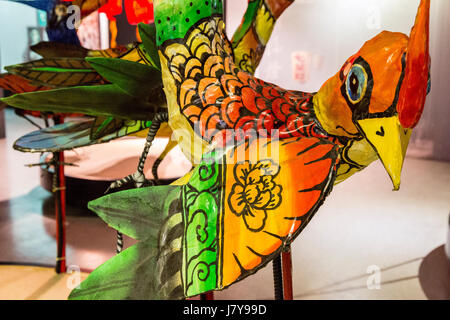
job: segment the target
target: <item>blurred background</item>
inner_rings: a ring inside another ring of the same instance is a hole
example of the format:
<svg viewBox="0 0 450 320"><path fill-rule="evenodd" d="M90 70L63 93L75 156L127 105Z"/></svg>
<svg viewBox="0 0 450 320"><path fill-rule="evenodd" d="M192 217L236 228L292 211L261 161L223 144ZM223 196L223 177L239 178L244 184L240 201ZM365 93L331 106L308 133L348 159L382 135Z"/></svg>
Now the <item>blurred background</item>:
<svg viewBox="0 0 450 320"><path fill-rule="evenodd" d="M432 88L421 120L413 133L403 171L401 191L393 192L389 178L380 162L376 162L344 183L337 186L309 225L293 244L294 298L299 299L450 299L450 273L444 248L449 233L450 191L450 102L448 87L450 80L450 0L432 0L430 34ZM368 40L383 30L410 33L420 0L296 0L283 14L278 21L256 74L260 78L288 89L314 92L341 68L342 64ZM0 111L0 264L0 299L65 299L70 291L67 284L72 274L55 274L52 268L55 262L56 240L53 196L42 185L42 171L39 166L29 168L24 165L40 162L40 155L16 151L11 147L16 139L36 129L32 124L17 116L10 107ZM69 270L82 271L81 278L115 254L116 233L85 207L85 202L77 204L76 197L67 207L67 262ZM45 29L47 15L43 11L18 3L0 0L0 71L5 66L40 58L29 50L30 45L48 39ZM66 153L66 157L78 162L79 168L67 168L67 177L105 182L133 171L145 139L117 139L105 145L81 148ZM137 40L135 24L123 10L113 18L96 10L77 30L80 43L86 48L97 49L126 44ZM273 299L272 271L270 264L253 276L215 295L216 299ZM246 0L227 0L226 5L227 32L230 38L240 23L247 4ZM163 178L174 178L189 170L189 165L177 149L161 167ZM150 168L161 148L156 148L146 165ZM134 242L125 238L126 247Z"/></svg>

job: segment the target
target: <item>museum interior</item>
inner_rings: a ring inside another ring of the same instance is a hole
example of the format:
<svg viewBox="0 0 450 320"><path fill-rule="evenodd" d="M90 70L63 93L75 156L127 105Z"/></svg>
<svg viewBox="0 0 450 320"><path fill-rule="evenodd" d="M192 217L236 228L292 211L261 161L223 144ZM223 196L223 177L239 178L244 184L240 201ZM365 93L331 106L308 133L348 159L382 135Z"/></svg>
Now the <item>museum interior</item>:
<svg viewBox="0 0 450 320"><path fill-rule="evenodd" d="M450 300L450 125L450 1L446 0L191 0L0 0L0 269L0 300L134 299L145 300Z"/></svg>

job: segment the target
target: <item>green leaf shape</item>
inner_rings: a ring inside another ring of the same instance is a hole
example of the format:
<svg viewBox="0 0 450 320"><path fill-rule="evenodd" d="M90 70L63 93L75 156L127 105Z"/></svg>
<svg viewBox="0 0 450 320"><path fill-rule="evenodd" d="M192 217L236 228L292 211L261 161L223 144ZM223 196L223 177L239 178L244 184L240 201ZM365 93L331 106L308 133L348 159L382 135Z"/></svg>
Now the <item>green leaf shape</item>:
<svg viewBox="0 0 450 320"><path fill-rule="evenodd" d="M162 88L162 77L160 71L150 66L121 59L107 58L98 57L100 58L86 58L90 65L104 78L116 85L129 94L136 97L146 97L150 95L151 89Z"/></svg>
<svg viewBox="0 0 450 320"><path fill-rule="evenodd" d="M46 89L44 86L31 84L31 81L20 76L9 73L0 74L0 88L8 90L14 93L21 93L35 91L40 91Z"/></svg>
<svg viewBox="0 0 450 320"><path fill-rule="evenodd" d="M79 58L46 58L48 59L43 59L5 67L8 72L22 77L40 85L57 88L69 87L83 85L99 84L103 81L102 77L83 59Z"/></svg>
<svg viewBox="0 0 450 320"><path fill-rule="evenodd" d="M108 116L110 117L96 117L91 128L90 137L90 139L94 140L111 133L116 131L122 127L124 123L124 119L115 119L114 117Z"/></svg>
<svg viewBox="0 0 450 320"><path fill-rule="evenodd" d="M71 121L61 124L29 133L16 140L13 146L16 150L24 152L57 152L81 147L91 145L109 142L114 139L119 138L142 130L151 126L151 121L121 120L115 120L122 122L123 126L114 131L109 133L105 132L97 133L98 137L91 139L91 133L94 126L94 119L80 122Z"/></svg>
<svg viewBox="0 0 450 320"><path fill-rule="evenodd" d="M124 234L138 240L147 240L158 241L161 227L168 216L170 209L167 205L174 199L180 197L180 193L181 187L177 186L168 185L164 186L160 186L140 188L117 192L99 198L88 203L88 208L96 213L110 226Z"/></svg>
<svg viewBox="0 0 450 320"><path fill-rule="evenodd" d="M150 120L155 112L166 110L165 98L158 95L150 102L146 100L130 96L113 83L107 85L87 86L83 86L28 93L18 94L0 100L11 106L27 110L48 111L66 113L80 113L95 116L113 116L118 118L134 120Z"/></svg>
<svg viewBox="0 0 450 320"><path fill-rule="evenodd" d="M244 36L251 27L254 22L254 19L257 14L259 6L260 6L261 2L261 0L256 0L258 1L253 1L251 2L249 1L247 9L242 20L241 24L235 32L232 38L232 48L236 48Z"/></svg>
<svg viewBox="0 0 450 320"><path fill-rule="evenodd" d="M31 46L29 49L45 58L71 57L74 58L82 58L86 57L88 53L88 49L82 47L77 45L64 43L54 42L45 42L43 41Z"/></svg>
<svg viewBox="0 0 450 320"><path fill-rule="evenodd" d="M135 189L118 192L102 197L89 203L89 208L95 211L111 226L124 233L142 241L110 259L92 272L86 280L81 283L79 288L74 289L68 298L74 300L147 299L179 299L184 297L181 276L182 258L181 243L177 242L173 234L174 228L179 227L182 222L180 204L180 186L159 186Z"/></svg>
<svg viewBox="0 0 450 320"><path fill-rule="evenodd" d="M102 140L107 139L108 136L116 136L117 138L123 136L141 131L150 127L152 122L151 121L137 120L127 120L119 119L112 117L96 117L91 128L89 138L93 141Z"/></svg>
<svg viewBox="0 0 450 320"><path fill-rule="evenodd" d="M159 295L157 288L157 273L156 271L158 252L156 243L152 241L145 241L132 246L106 262L96 269L80 284L79 288L74 289L67 299L74 300L126 300L163 299Z"/></svg>
<svg viewBox="0 0 450 320"><path fill-rule="evenodd" d="M149 24L139 23L138 26L139 34L146 51L149 56L151 61L155 67L159 70L161 70L161 68L156 41L156 28L154 24Z"/></svg>

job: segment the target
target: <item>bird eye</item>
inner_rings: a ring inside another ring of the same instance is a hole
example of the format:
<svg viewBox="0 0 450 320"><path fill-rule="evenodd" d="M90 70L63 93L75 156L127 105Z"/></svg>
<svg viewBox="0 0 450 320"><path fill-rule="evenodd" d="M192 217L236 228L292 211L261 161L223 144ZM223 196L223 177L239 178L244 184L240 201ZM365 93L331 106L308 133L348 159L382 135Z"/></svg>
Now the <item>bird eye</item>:
<svg viewBox="0 0 450 320"><path fill-rule="evenodd" d="M347 95L351 103L355 104L360 102L364 96L367 87L367 83L368 77L366 72L362 66L358 64L355 64L347 75L346 84L346 89Z"/></svg>

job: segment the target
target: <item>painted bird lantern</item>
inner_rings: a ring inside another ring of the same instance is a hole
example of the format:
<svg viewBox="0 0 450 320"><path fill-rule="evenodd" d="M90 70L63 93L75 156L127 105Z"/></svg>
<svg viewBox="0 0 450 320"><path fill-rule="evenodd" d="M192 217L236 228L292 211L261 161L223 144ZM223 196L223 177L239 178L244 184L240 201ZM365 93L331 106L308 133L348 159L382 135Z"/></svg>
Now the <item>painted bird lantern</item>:
<svg viewBox="0 0 450 320"><path fill-rule="evenodd" d="M410 35L385 31L365 43L359 51L348 59L337 73L322 85L316 94L283 89L253 76L251 65L260 58L257 51L244 53L233 49L251 47L251 42L265 45L263 21L272 21L293 1L285 0L249 1L249 17L253 13L265 17L253 24L251 36L236 36L237 41L230 42L225 33L221 0L154 0L156 37L163 87L167 102L167 119L178 145L195 166L191 172L171 185L146 187L117 192L90 202L89 207L115 229L139 241L99 267L70 295L70 299L182 299L213 290L223 289L251 275L271 261L302 232L332 190L333 186L380 158L397 191L399 187L401 171L411 131L420 119L429 86L429 0L421 0L415 23ZM250 69L242 62L244 56L250 64Z"/></svg>

